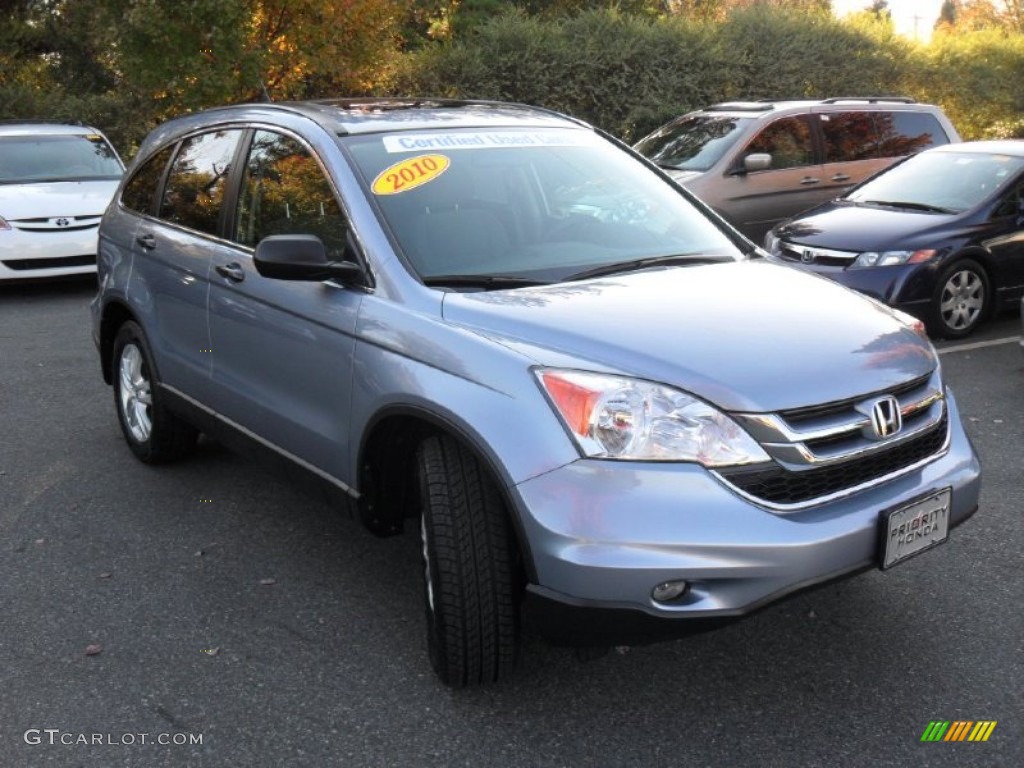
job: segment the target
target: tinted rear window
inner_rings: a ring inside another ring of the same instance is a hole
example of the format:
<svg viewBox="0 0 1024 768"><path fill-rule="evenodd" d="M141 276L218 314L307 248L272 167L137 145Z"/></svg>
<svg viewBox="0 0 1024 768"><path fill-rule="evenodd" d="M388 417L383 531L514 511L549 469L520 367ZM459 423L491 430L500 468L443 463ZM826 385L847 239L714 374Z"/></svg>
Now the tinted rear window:
<svg viewBox="0 0 1024 768"><path fill-rule="evenodd" d="M912 154L936 145L948 143L948 138L942 129L937 119L932 114L917 112L874 112L878 137L878 153L880 157L896 157Z"/></svg>
<svg viewBox="0 0 1024 768"><path fill-rule="evenodd" d="M920 112L852 111L844 112L821 113L820 117L825 146L826 162L846 162L877 158L899 157L915 153L933 146L948 143L948 138L934 115Z"/></svg>
<svg viewBox="0 0 1024 768"><path fill-rule="evenodd" d="M824 113L819 116L825 145L825 162L846 162L877 158L879 141L875 120L871 112L852 112Z"/></svg>

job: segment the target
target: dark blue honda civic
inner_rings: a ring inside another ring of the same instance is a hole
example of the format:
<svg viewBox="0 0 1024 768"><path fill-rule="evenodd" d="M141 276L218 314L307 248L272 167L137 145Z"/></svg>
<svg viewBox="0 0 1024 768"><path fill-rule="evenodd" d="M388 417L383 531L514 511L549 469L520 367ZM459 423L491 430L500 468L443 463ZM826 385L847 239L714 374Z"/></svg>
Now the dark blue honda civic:
<svg viewBox="0 0 1024 768"><path fill-rule="evenodd" d="M1024 140L964 142L932 148L910 157L867 180L843 196L777 225L766 237L765 246L774 259L810 270L921 318L932 335L956 338L968 336L987 315L1001 307L1016 306L1024 293Z"/></svg>

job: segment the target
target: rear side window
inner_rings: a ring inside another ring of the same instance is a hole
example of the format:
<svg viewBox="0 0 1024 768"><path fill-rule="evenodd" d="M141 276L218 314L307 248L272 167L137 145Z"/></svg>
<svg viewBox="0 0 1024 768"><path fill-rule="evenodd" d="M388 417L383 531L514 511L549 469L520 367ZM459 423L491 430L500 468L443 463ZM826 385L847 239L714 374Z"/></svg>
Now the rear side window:
<svg viewBox="0 0 1024 768"><path fill-rule="evenodd" d="M927 113L926 112L878 112L874 113L878 135L878 153L880 157L897 157L912 154L936 145L948 143L948 138L935 116Z"/></svg>
<svg viewBox="0 0 1024 768"><path fill-rule="evenodd" d="M751 142L746 149L745 154L768 153L772 156L771 170L776 170L814 164L814 154L809 120L805 115L776 120L764 128Z"/></svg>
<svg viewBox="0 0 1024 768"><path fill-rule="evenodd" d="M121 201L126 208L141 213L147 214L151 213L156 193L171 153L172 148L168 147L159 152L143 164L128 182L123 189Z"/></svg>
<svg viewBox="0 0 1024 768"><path fill-rule="evenodd" d="M878 148L879 140L875 121L871 112L850 112L822 113L820 119L825 147L825 163L858 161L878 157Z"/></svg>
<svg viewBox="0 0 1024 768"><path fill-rule="evenodd" d="M208 133L190 138L183 142L172 166L159 210L159 218L208 234L217 234L219 219L231 166L242 130L227 130Z"/></svg>

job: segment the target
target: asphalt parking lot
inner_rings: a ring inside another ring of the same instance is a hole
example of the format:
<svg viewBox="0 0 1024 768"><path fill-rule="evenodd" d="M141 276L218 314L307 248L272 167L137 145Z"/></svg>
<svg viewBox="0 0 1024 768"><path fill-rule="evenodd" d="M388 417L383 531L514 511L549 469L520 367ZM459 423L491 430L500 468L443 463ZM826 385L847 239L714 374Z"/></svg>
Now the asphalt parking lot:
<svg viewBox="0 0 1024 768"><path fill-rule="evenodd" d="M1024 766L1024 482L1024 356L1018 346L1019 319L1012 314L992 321L966 343L941 345L943 366L984 464L982 508L941 547L885 573L878 571L801 595L720 631L659 645L621 649L588 663L530 636L516 678L494 688L452 693L435 680L425 657L416 537L378 540L335 510L214 444L205 442L195 458L173 467L149 468L133 460L118 430L110 389L102 383L87 314L94 287L88 281L0 290L0 766L249 766L769 766ZM923 731L934 721L997 721L988 742L921 742Z"/></svg>

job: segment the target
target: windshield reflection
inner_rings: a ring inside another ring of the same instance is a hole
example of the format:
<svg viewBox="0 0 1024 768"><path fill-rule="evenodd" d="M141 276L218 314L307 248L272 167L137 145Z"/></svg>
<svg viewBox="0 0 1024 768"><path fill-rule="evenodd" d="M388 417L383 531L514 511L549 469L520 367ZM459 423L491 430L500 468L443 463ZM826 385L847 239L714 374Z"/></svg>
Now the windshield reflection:
<svg viewBox="0 0 1024 768"><path fill-rule="evenodd" d="M113 179L119 178L124 169L110 145L100 135L37 136L12 136L0 138L0 183L21 183L75 180Z"/></svg>
<svg viewBox="0 0 1024 768"><path fill-rule="evenodd" d="M930 151L913 156L849 193L845 199L859 203L912 207L939 212L959 213L973 208L988 199L1018 175L1024 166L1024 158L975 152Z"/></svg>
<svg viewBox="0 0 1024 768"><path fill-rule="evenodd" d="M705 171L713 166L740 136L745 123L749 122L750 118L718 116L695 116L681 118L664 126L637 143L635 149L652 161L663 167L685 170Z"/></svg>
<svg viewBox="0 0 1024 768"><path fill-rule="evenodd" d="M509 288L517 279L542 283L557 282L595 267L680 254L711 254L731 260L743 258L737 242L688 201L682 192L626 152L585 129L471 129L349 137L346 141L375 207L413 269L428 284L445 277L468 287L474 277L495 279L475 281L477 289Z"/></svg>

